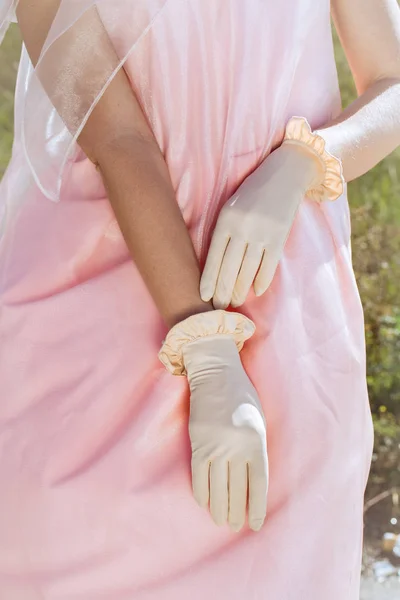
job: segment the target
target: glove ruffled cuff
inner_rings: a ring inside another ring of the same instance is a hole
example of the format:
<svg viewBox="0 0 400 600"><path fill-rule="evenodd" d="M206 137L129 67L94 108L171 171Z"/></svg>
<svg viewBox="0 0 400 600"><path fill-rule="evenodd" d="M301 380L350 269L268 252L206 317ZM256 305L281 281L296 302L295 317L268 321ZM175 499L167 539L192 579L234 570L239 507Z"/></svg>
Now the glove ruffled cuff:
<svg viewBox="0 0 400 600"><path fill-rule="evenodd" d="M325 147L326 143L322 136L313 132L307 120L302 117L292 117L288 122L286 128L283 143L291 143L306 146L320 159L324 169L325 174L323 182L318 186L307 191L307 197L317 202L321 202L327 200L334 201L342 195L345 183L343 175L342 163L339 159L328 152Z"/></svg>
<svg viewBox="0 0 400 600"><path fill-rule="evenodd" d="M215 310L194 315L184 320L176 325L169 331L158 355L159 358L168 371L174 375L185 375L186 373L183 357L183 347L189 343L201 338L218 335L228 335L232 337L240 353L245 341L249 339L255 332L255 326L253 322L242 314L234 312L229 312L222 310Z"/></svg>

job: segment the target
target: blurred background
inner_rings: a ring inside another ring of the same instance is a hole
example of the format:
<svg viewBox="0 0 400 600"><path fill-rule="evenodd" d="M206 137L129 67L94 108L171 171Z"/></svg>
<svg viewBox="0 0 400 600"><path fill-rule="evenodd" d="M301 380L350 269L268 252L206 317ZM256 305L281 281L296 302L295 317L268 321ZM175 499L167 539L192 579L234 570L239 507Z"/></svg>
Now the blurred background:
<svg viewBox="0 0 400 600"><path fill-rule="evenodd" d="M400 149L366 175L349 186L349 197L352 214L353 248L353 261L365 312L365 328L368 356L368 382L375 429L375 447L371 472L365 500L365 543L361 600L400 600L400 345ZM13 96L21 43L17 27L13 24L0 49L0 179L4 172L11 153L13 134ZM339 44L335 38L336 54L344 107L348 105L356 95L351 75Z"/></svg>

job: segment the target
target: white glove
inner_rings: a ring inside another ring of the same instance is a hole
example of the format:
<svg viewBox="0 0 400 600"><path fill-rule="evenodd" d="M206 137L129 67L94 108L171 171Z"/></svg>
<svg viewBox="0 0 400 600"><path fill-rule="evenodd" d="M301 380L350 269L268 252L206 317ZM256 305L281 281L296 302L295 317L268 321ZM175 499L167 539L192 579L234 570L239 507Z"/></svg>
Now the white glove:
<svg viewBox="0 0 400 600"><path fill-rule="evenodd" d="M204 301L213 300L214 308L225 308L230 304L235 307L243 304L253 283L255 295L259 296L265 292L271 283L300 204L306 194L316 201L337 199L343 190L343 180L340 161L326 152L324 140L318 135L312 133L306 119L295 117L288 123L284 143L267 158L244 182L233 196L221 210L212 239L201 281L201 296Z"/></svg>
<svg viewBox="0 0 400 600"><path fill-rule="evenodd" d="M268 475L268 465L266 443L266 427L263 413L256 391L244 370L235 343L230 336L203 337L185 346L183 352L191 394L189 431L192 449L192 480L195 499L203 507L210 506L211 515L218 526L228 522L234 531L239 531L245 524L248 497L249 527L256 531L262 527L266 514Z"/></svg>
<svg viewBox="0 0 400 600"><path fill-rule="evenodd" d="M266 443L266 425L259 399L255 390L243 368L239 354L244 342L254 333L254 324L242 315L218 310L193 316L171 329L158 356L170 372L177 375L186 374L190 388L190 410L189 431L192 448L192 480L195 499L203 507L208 507L216 524L222 525L228 521L233 530L238 531L245 525L248 501L249 525L252 530L259 530L265 520L268 478L268 465Z"/></svg>

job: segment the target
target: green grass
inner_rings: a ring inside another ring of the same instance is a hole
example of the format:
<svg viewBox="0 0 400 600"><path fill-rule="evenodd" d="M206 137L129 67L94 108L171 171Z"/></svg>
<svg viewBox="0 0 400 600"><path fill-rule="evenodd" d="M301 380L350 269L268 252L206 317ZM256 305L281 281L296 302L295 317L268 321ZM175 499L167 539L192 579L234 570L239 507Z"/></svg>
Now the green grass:
<svg viewBox="0 0 400 600"><path fill-rule="evenodd" d="M17 26L13 25L8 32L4 41L0 48L0 147L0 179L3 174L9 161L11 151L13 136L13 117L14 95L15 80L17 72L21 46L19 32Z"/></svg>

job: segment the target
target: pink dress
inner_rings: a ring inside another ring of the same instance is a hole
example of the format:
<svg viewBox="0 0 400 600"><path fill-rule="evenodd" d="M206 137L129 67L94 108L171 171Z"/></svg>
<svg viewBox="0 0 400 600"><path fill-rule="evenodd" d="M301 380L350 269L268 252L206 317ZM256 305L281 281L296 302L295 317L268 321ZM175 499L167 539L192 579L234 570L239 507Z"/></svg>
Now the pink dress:
<svg viewBox="0 0 400 600"><path fill-rule="evenodd" d="M258 331L242 352L243 363L259 393L267 419L270 468L269 513L262 532L235 534L214 525L208 513L197 506L191 492L188 429L188 391L186 379L167 374L156 357L166 329L129 255L97 172L81 153L76 154L62 183L58 204L49 200L39 177L50 175L51 155L38 177L33 162L41 151L40 137L27 153L23 114L30 63L23 49L16 95L16 133L12 159L0 188L0 584L0 600L322 600L358 600L363 525L363 495L369 469L372 444L372 427L366 387L363 315L351 262L349 209L346 196L321 206L304 198L271 288L262 298L249 297L243 312L255 321ZM341 111L331 34L329 0L168 0L128 57L125 67L166 159L179 203L200 259L203 263L218 210L242 181L282 140L285 124L292 115L305 116L316 129Z"/></svg>

